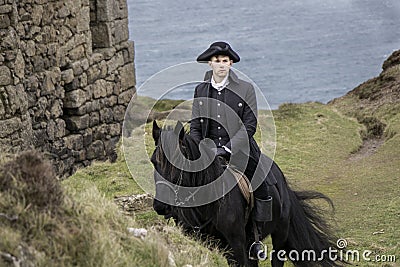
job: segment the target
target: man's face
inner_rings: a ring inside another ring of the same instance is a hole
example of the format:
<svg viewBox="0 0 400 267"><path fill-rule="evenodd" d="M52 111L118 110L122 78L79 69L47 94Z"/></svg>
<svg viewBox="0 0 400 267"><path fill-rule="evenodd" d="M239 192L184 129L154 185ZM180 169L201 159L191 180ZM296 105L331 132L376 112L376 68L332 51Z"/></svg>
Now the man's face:
<svg viewBox="0 0 400 267"><path fill-rule="evenodd" d="M229 70L231 67L233 63L233 61L227 56L221 55L217 55L219 56L213 56L208 63L212 69L213 71L213 75L216 80L216 82L221 82L226 76L229 72Z"/></svg>

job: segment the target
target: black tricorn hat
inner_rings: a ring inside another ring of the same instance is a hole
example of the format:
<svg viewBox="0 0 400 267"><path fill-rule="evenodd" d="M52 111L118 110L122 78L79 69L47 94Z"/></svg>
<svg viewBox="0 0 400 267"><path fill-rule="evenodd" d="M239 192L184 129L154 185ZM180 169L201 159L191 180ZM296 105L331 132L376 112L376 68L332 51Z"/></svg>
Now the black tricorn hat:
<svg viewBox="0 0 400 267"><path fill-rule="evenodd" d="M214 42L214 43L210 45L210 47L197 57L197 61L200 62L206 62L210 60L212 56L219 55L224 55L229 56L230 59L235 63L240 61L240 57L239 56L231 47L228 43L219 41L221 42Z"/></svg>

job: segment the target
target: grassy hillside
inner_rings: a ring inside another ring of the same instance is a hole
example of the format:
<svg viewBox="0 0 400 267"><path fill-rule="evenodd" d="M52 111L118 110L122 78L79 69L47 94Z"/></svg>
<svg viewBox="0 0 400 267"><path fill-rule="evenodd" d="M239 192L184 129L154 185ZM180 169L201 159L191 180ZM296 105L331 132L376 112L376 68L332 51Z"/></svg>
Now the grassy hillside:
<svg viewBox="0 0 400 267"><path fill-rule="evenodd" d="M336 201L339 208L337 216L343 236L347 237L352 247L372 250L377 254L389 254L397 256L397 265L400 261L400 233L399 229L400 219L400 196L399 192L400 184L400 67L400 51L396 51L384 64L382 74L362 84L346 95L329 103L328 107L341 111L344 115L353 117L364 126L361 136L363 140L363 146L353 155L343 162L337 173L337 177L341 182L342 190L335 195ZM399 266L392 263L384 266Z"/></svg>
<svg viewBox="0 0 400 267"><path fill-rule="evenodd" d="M48 162L42 160L39 154L27 152L8 162L0 171L0 266L157 266L182 266L189 261L196 266L223 266L225 261L221 255L182 235L179 229L170 224L153 217L150 224L140 219L124 215L111 198L115 192L123 193L130 187L133 193L136 187L127 174L126 166L121 161L115 164L99 163L80 171L62 184L56 178ZM143 239L136 237L127 230L139 227L147 227L147 234Z"/></svg>
<svg viewBox="0 0 400 267"><path fill-rule="evenodd" d="M335 218L338 235L348 241L348 249L361 251L370 250L375 254L395 255L399 256L399 248L400 234L398 230L400 219L399 207L400 203L399 189L400 183L399 175L400 161L399 151L400 147L399 137L396 131L400 125L398 114L389 119L386 132L390 132L390 138L384 138L382 145L373 153L359 154L363 146L370 139L363 139L367 128L352 118L346 117L333 105L324 105L313 103L296 105L296 112L301 119L292 116L279 118L280 114L285 114L287 107L283 106L277 112L278 145L275 159L286 174L294 187L319 190L331 197L336 206ZM370 263L363 261L358 266L396 266L374 263ZM349 101L350 106L355 105Z"/></svg>
<svg viewBox="0 0 400 267"><path fill-rule="evenodd" d="M277 144L275 158L293 188L318 190L332 198L336 208L332 222L335 226L339 237L346 239L348 244L347 249L360 251L371 250L371 260L376 256L397 256L397 262L369 262L362 259L352 262L356 266L400 266L400 232L398 228L400 221L400 75L400 53L394 53L384 64L384 70L380 76L366 82L344 96L325 105L320 103L285 104L273 112L276 125ZM133 168L141 171L130 174L123 155L120 151L116 163L100 162L79 171L59 185L54 185L56 205L47 206L48 201L37 202L36 198L28 198L33 177L42 177L42 173L28 172L28 178L19 179L21 172L8 177L5 171L18 168L2 167L0 180L0 266L14 266L15 261L45 266L173 266L184 266L188 264L195 266L226 266L226 261L217 251L206 249L204 245L183 235L175 225L156 215L149 205L137 209L126 216L116 204L116 197L144 194L133 178L152 176L152 167L147 159L137 155ZM144 239L135 237L127 231L127 227L146 228L149 232ZM166 101L158 106L159 111L173 107L180 103ZM259 118L261 125L267 119L261 111ZM49 183L54 184L55 177L48 175ZM261 265L270 266L268 260ZM128 156L136 157L134 152ZM268 149L271 144L264 144Z"/></svg>

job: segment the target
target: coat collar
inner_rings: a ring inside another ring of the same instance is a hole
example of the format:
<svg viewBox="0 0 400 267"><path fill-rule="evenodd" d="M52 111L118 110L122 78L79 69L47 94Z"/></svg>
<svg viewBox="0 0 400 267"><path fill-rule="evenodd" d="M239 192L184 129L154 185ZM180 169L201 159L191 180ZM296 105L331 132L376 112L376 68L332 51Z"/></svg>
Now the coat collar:
<svg viewBox="0 0 400 267"><path fill-rule="evenodd" d="M239 84L239 79L237 75L231 70L229 72L229 81L231 82L235 82L233 83ZM206 81L210 83L211 83L212 74L212 70L210 70L205 73L204 81Z"/></svg>

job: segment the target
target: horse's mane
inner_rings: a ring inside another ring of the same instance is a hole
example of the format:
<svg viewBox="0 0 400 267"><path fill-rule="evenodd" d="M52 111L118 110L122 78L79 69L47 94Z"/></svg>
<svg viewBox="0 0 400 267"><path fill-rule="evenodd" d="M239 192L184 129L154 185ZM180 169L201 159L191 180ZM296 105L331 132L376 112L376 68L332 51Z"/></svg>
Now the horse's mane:
<svg viewBox="0 0 400 267"><path fill-rule="evenodd" d="M168 148L161 147L158 157L165 174L169 173L171 176L170 182L184 186L192 187L204 185L212 182L218 178L224 171L218 158L214 156L214 155L210 148L203 146L208 158L214 157L211 164L202 170L198 171L187 171L190 166L186 166L185 170L182 171L179 167L173 166L165 155L166 152L174 158L176 157L178 153L182 153L185 158L191 161L199 159L201 155L199 147L199 142L194 138L189 133L182 129L183 134L183 138L179 140L178 147L172 147L168 146ZM169 127L162 130L162 136L165 144L173 144L177 137L177 133ZM179 181L179 175L185 178Z"/></svg>

